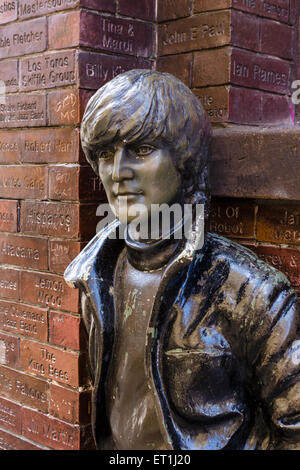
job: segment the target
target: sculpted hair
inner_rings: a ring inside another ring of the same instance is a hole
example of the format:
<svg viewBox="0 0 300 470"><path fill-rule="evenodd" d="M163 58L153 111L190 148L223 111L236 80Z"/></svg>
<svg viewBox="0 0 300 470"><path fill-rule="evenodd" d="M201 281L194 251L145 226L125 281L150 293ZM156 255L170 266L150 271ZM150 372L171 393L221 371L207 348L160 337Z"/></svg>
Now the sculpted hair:
<svg viewBox="0 0 300 470"><path fill-rule="evenodd" d="M169 147L175 165L181 176L185 195L185 203L207 203L209 199L209 148L211 133L211 128L206 114L200 102L187 86L170 74L146 70L132 70L116 77L98 90L89 101L85 110L81 127L81 136L82 146L87 159L98 175L97 151L119 138L129 144L134 141L147 140L149 143L158 139Z"/></svg>

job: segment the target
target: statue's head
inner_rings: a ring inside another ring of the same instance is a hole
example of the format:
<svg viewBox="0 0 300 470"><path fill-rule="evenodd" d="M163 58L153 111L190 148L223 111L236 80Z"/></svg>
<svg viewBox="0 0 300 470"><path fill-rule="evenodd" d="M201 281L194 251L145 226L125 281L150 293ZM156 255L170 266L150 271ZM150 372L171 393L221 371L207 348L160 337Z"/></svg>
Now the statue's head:
<svg viewBox="0 0 300 470"><path fill-rule="evenodd" d="M88 102L84 115L81 128L81 136L82 146L87 159L96 173L100 176L110 204L114 212L118 218L120 201L126 199L127 204L144 204L149 211L151 204L172 204L177 202L194 204L207 203L209 199L208 171L209 167L209 148L211 129L207 116L196 96L180 80L169 74L146 70L132 70L116 77L98 90Z"/></svg>

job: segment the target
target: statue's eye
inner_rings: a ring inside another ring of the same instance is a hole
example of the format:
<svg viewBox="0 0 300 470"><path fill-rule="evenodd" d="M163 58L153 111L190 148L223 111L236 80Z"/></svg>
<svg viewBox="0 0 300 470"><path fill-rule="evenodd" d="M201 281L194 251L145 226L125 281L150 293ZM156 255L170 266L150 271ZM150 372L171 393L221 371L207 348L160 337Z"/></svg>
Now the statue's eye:
<svg viewBox="0 0 300 470"><path fill-rule="evenodd" d="M113 150L109 149L104 149L97 152L97 157L100 159L107 159L114 158L114 154Z"/></svg>
<svg viewBox="0 0 300 470"><path fill-rule="evenodd" d="M141 145L137 147L136 147L135 151L138 156L147 156L151 154L155 149L155 148L149 145L143 144L145 145Z"/></svg>

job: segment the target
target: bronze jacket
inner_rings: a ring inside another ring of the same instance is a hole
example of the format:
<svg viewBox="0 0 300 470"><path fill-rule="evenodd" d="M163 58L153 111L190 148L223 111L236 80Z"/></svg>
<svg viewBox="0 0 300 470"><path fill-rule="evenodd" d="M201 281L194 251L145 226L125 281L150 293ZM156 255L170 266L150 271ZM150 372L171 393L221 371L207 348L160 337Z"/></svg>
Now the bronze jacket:
<svg viewBox="0 0 300 470"><path fill-rule="evenodd" d="M296 296L284 275L260 261L251 251L217 235L207 234L203 248L195 253L192 242L187 242L184 249L165 269L154 304L145 346L145 363L149 387L152 391L163 436L168 449L182 450L243 449L300 449L300 314ZM83 316L89 336L89 354L93 387L92 408L92 424L97 448L104 448L111 433L105 411L105 384L114 341L113 273L118 257L124 245L122 241L107 238L119 224L115 222L96 236L67 268L65 278L69 285L81 288Z"/></svg>

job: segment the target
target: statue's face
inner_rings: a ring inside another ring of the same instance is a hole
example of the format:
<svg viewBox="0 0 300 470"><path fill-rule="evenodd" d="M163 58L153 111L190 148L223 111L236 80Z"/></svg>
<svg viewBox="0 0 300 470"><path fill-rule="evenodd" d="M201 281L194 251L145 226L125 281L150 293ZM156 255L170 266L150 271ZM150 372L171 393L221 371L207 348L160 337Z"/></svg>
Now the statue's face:
<svg viewBox="0 0 300 470"><path fill-rule="evenodd" d="M164 144L158 141L153 142L143 141L127 143L122 141L118 141L112 145L99 149L98 153L99 157L98 163L99 173L111 207L117 218L124 223L129 223L135 218L134 211L138 204L144 206L145 214L149 219L152 204L161 204L165 203L170 205L181 200L182 192L181 180L173 162L171 157L169 148Z"/></svg>

